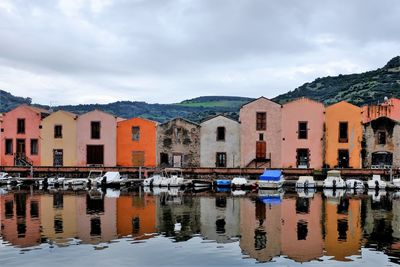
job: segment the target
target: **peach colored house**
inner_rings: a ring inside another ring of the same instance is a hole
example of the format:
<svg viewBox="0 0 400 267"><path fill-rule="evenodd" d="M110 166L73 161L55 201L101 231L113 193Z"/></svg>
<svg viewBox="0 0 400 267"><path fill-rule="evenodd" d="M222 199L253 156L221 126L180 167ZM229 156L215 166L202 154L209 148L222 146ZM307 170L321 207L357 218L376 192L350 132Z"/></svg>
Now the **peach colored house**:
<svg viewBox="0 0 400 267"><path fill-rule="evenodd" d="M104 196L100 198L92 198L89 193L85 196L76 196L76 205L77 227L77 237L82 240L83 243L88 244L97 244L110 241L117 237L117 227L116 223L117 213L117 198Z"/></svg>
<svg viewBox="0 0 400 267"><path fill-rule="evenodd" d="M299 99L289 102L283 105L282 110L282 167L287 168L308 168L321 169L323 164L323 148L324 126L324 111L325 109L323 104L307 98L299 98Z"/></svg>
<svg viewBox="0 0 400 267"><path fill-rule="evenodd" d="M157 123L146 119L138 118L132 118L117 123L117 166L133 166L137 167L141 166L150 167L155 167L157 164L157 157L156 153L157 149Z"/></svg>
<svg viewBox="0 0 400 267"><path fill-rule="evenodd" d="M47 117L42 121L40 132L41 136L41 166L76 166L77 162L77 143L77 115L64 111L60 110L53 113Z"/></svg>
<svg viewBox="0 0 400 267"><path fill-rule="evenodd" d="M3 129L1 144L1 161L3 166L25 165L32 164L35 166L41 166L40 157L41 149L40 126L42 119L49 115L48 111L38 108L30 106L24 104L17 107L3 115L2 129Z"/></svg>
<svg viewBox="0 0 400 267"><path fill-rule="evenodd" d="M241 148L241 167L264 167L281 168L281 145L282 141L281 122L282 106L264 97L261 97L243 105L240 110L240 116L241 128L240 132Z"/></svg>
<svg viewBox="0 0 400 267"><path fill-rule="evenodd" d="M275 205L264 204L264 203L258 200L255 202L248 198L240 198L240 230L241 236L239 244L243 254L255 259L259 262L267 262L272 260L275 256L279 256L281 253L281 235L282 231L281 216L281 204Z"/></svg>
<svg viewBox="0 0 400 267"><path fill-rule="evenodd" d="M320 193L315 193L313 198L292 197L283 199L282 206L282 235L281 239L282 245L282 254L286 255L297 262L306 262L317 259L323 256L324 244L322 233L322 227L321 223L322 217L322 198Z"/></svg>
<svg viewBox="0 0 400 267"><path fill-rule="evenodd" d="M344 168L361 168L361 143L363 139L362 115L361 108L360 108L345 101L340 102L326 107L325 122L326 131L325 134L325 164L329 165L330 168L337 168L335 167Z"/></svg>
<svg viewBox="0 0 400 267"><path fill-rule="evenodd" d="M116 166L116 142L117 138L116 133L117 121L117 117L99 110L95 110L79 116L77 122L77 165L80 166L96 165L109 166Z"/></svg>
<svg viewBox="0 0 400 267"><path fill-rule="evenodd" d="M36 195L31 195L27 193L17 192L19 193L9 193L5 195L0 195L0 203L1 209L0 219L1 225L1 233L3 240L8 242L14 246L22 248L36 246L41 243L41 230L40 207L40 196Z"/></svg>

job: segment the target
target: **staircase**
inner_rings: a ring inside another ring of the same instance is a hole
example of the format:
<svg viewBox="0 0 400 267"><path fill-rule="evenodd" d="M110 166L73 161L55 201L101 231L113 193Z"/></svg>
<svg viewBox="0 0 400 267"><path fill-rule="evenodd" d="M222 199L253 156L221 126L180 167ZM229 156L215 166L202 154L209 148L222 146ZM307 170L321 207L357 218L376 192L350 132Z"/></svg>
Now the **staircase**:
<svg viewBox="0 0 400 267"><path fill-rule="evenodd" d="M14 165L16 166L20 166L29 167L33 166L33 161L28 158L25 153L15 153L14 156Z"/></svg>
<svg viewBox="0 0 400 267"><path fill-rule="evenodd" d="M250 161L246 166L248 168L271 168L271 155L270 153L269 158L263 158L265 159L260 158L256 158Z"/></svg>

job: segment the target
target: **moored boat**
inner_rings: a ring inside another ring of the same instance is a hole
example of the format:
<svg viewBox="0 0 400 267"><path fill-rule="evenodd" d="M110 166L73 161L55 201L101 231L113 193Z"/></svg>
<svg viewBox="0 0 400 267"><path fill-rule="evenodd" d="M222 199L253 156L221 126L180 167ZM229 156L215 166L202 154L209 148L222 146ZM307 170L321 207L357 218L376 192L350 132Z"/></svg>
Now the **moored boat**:
<svg viewBox="0 0 400 267"><path fill-rule="evenodd" d="M296 183L296 188L316 188L316 182L314 180L313 176L300 176Z"/></svg>
<svg viewBox="0 0 400 267"><path fill-rule="evenodd" d="M367 181L368 189L382 190L386 189L386 185L387 186L386 182L382 180L380 175L373 175L371 180Z"/></svg>
<svg viewBox="0 0 400 267"><path fill-rule="evenodd" d="M334 189L339 188L346 188L346 184L344 180L341 177L340 171L336 170L335 170L328 171L327 176L327 177L323 182L323 188L330 188Z"/></svg>
<svg viewBox="0 0 400 267"><path fill-rule="evenodd" d="M349 189L364 189L365 187L363 181L356 179L350 179L346 180L346 187Z"/></svg>
<svg viewBox="0 0 400 267"><path fill-rule="evenodd" d="M275 189L280 188L283 186L284 178L283 180L283 175L281 170L270 170L266 169L263 174L259 177L258 183L258 187L262 189Z"/></svg>

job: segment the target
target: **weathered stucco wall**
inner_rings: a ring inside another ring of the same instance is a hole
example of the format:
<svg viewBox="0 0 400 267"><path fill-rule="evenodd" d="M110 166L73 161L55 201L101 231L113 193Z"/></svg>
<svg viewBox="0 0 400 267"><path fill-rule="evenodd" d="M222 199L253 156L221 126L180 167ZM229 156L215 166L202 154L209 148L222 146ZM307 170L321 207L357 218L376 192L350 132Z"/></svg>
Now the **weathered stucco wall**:
<svg viewBox="0 0 400 267"><path fill-rule="evenodd" d="M297 168L297 149L309 149L309 156L308 160L309 164L309 168L322 169L323 159L324 113L324 108L323 104L306 98L301 98L284 104L282 110L282 167L287 168ZM298 128L299 122L307 122L307 139L299 139L298 132Z"/></svg>
<svg viewBox="0 0 400 267"><path fill-rule="evenodd" d="M180 118L177 118L169 121L158 126L157 133L157 156L159 165L181 167L200 167L200 125L188 121ZM168 164L164 163L160 153L168 155ZM179 166L178 160L180 156L182 165ZM175 159L175 165L174 162L174 157Z"/></svg>
<svg viewBox="0 0 400 267"><path fill-rule="evenodd" d="M325 162L329 167L333 168L338 165L338 149L347 149L349 152L349 167L356 168L361 168L361 143L363 139L363 131L361 114L361 108L344 101L326 107L325 123L326 127L325 138ZM340 122L348 122L348 142L343 143L339 142L339 126Z"/></svg>
<svg viewBox="0 0 400 267"><path fill-rule="evenodd" d="M271 168L281 168L281 145L282 141L281 124L281 105L263 97L262 97L243 106L240 111L240 115L241 129L240 133L241 147L241 166L245 167L251 163L256 157L256 143L259 139L259 134L263 134L266 142L266 149L267 157L271 157ZM257 112L266 112L266 131L260 131L256 130L256 116Z"/></svg>
<svg viewBox="0 0 400 267"><path fill-rule="evenodd" d="M86 151L87 145L104 145L104 166L116 166L116 126L117 121L115 116L98 110L95 110L84 114L78 117L77 124L77 164L80 166L86 166L86 158L87 154ZM101 121L100 135L100 139L91 139L91 121Z"/></svg>
<svg viewBox="0 0 400 267"><path fill-rule="evenodd" d="M363 123L366 123L376 119L380 117L386 117L390 118L394 120L400 121L400 99L395 98L391 98L387 100L389 101L382 102L381 104L371 105L367 105L362 107L362 115Z"/></svg>
<svg viewBox="0 0 400 267"><path fill-rule="evenodd" d="M201 136L200 147L200 151L201 167L216 167L216 152L226 153L226 167L240 167L240 125L238 122L223 116L217 116L201 123L200 136ZM225 127L225 140L217 141L217 127Z"/></svg>
<svg viewBox="0 0 400 267"><path fill-rule="evenodd" d="M42 150L41 155L41 162L42 166L53 166L53 149L63 149L63 166L76 166L77 162L77 150L76 152L77 144L77 115L68 112L62 111L57 111L44 119L41 123L42 127L40 131L41 137ZM54 138L54 128L57 124L62 126L62 138Z"/></svg>

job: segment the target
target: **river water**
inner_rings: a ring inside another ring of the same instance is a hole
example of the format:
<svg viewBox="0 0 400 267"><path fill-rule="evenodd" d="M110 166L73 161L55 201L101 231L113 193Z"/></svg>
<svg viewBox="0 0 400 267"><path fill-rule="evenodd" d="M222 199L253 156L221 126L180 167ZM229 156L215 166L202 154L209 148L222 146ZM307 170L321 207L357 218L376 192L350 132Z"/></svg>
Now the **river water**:
<svg viewBox="0 0 400 267"><path fill-rule="evenodd" d="M394 192L369 192L359 193L339 191L313 192L297 192L292 189L285 192L211 192L194 193L174 190L138 191L132 192L115 190L99 191L42 191L27 188L1 191L0 200L1 223L0 242L0 266L193 266L247 266L257 264L272 266L394 266L400 262L400 197Z"/></svg>

